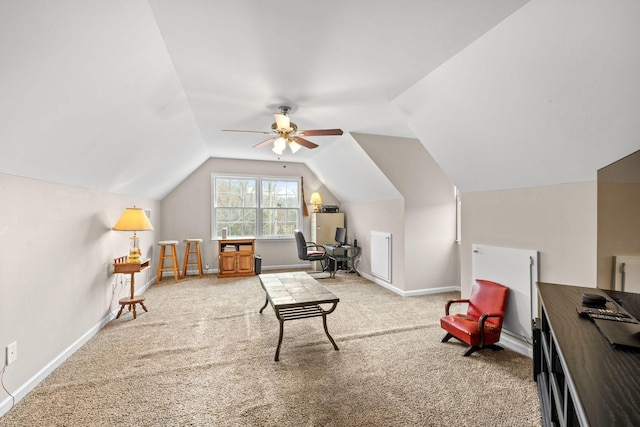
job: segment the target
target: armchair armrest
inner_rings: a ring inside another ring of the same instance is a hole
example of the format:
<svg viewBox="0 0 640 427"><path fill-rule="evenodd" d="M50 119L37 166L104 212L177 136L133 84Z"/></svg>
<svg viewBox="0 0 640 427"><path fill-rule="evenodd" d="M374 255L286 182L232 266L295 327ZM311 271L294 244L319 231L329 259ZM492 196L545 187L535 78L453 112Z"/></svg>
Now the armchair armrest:
<svg viewBox="0 0 640 427"><path fill-rule="evenodd" d="M468 303L471 301L468 299L455 299L447 301L447 302L445 306L445 315L449 315L450 306L454 303Z"/></svg>
<svg viewBox="0 0 640 427"><path fill-rule="evenodd" d="M484 334L485 330L484 328L487 318L494 317L504 317L505 313L504 312L500 312L498 313L485 313L481 315L478 321L479 322L480 338L480 346L483 347L484 345Z"/></svg>

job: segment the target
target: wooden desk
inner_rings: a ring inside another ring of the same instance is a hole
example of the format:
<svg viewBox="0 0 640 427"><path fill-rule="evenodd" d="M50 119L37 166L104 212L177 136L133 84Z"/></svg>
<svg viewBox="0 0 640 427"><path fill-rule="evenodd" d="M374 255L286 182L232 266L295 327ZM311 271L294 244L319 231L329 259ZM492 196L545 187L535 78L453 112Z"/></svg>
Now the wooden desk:
<svg viewBox="0 0 640 427"><path fill-rule="evenodd" d="M127 262L127 257L125 256L114 259L114 274L130 274L130 295L131 296L119 299L120 309L117 314L116 319L119 318L125 306L128 306L129 311L133 311L133 318L137 319L136 304L140 304L144 311L148 311L143 302L145 297L135 296L134 274L149 268L150 259L141 260L140 263L131 263Z"/></svg>
<svg viewBox="0 0 640 427"><path fill-rule="evenodd" d="M356 264L361 252L361 247L349 245L335 246L337 245L323 245L329 257L330 261L329 271L330 271L331 278L335 277L336 271L337 273L339 263L346 263L346 267L345 269L347 273L355 273L360 275L356 268Z"/></svg>
<svg viewBox="0 0 640 427"><path fill-rule="evenodd" d="M640 352L612 347L591 321L579 317L575 308L582 305L581 299L583 293L607 294L599 289L544 283L538 283L538 290L543 311L539 322L540 334L534 340L534 372L538 384L544 425L579 426L640 426ZM638 314L628 310L633 316ZM623 303L624 308L629 307Z"/></svg>
<svg viewBox="0 0 640 427"><path fill-rule="evenodd" d="M315 279L305 272L287 272L289 273L259 274L261 285L266 293L266 301L260 310L260 314L270 302L280 323L280 334L274 360L278 362L283 336L284 321L322 316L324 329L335 350L340 350L327 330L326 316L334 311L340 299L322 286ZM319 304L332 304L331 308L327 310L323 309Z"/></svg>

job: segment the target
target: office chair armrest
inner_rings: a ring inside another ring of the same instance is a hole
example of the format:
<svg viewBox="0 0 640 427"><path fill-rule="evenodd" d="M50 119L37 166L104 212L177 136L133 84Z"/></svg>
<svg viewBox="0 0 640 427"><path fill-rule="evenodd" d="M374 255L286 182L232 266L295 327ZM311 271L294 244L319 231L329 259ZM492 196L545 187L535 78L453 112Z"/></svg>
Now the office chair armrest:
<svg viewBox="0 0 640 427"><path fill-rule="evenodd" d="M445 306L445 315L449 316L449 312L450 306L454 303L468 303L471 301L468 299L454 299L447 301L447 302Z"/></svg>
<svg viewBox="0 0 640 427"><path fill-rule="evenodd" d="M318 250L320 249L326 253L326 248L322 245L317 244L314 242L307 242L306 245L306 249L312 248L316 248L316 250Z"/></svg>
<svg viewBox="0 0 640 427"><path fill-rule="evenodd" d="M484 328L487 318L492 317L504 317L505 313L504 312L501 312L497 313L485 313L481 315L478 321L479 322L480 338L480 347L484 347L484 334L485 330Z"/></svg>

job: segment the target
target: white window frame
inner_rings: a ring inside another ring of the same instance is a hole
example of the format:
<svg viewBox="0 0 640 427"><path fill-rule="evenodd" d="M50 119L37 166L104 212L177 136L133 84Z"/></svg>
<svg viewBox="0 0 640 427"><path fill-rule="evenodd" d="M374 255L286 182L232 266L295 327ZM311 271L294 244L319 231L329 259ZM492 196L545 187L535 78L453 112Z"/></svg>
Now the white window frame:
<svg viewBox="0 0 640 427"><path fill-rule="evenodd" d="M462 241L462 208L461 195L459 190L456 186L455 189L456 213L456 241L459 245Z"/></svg>
<svg viewBox="0 0 640 427"><path fill-rule="evenodd" d="M253 209L251 206L240 208L246 210L255 209L255 234L251 236L243 236L227 234L227 238L234 238L251 237L264 240L271 240L294 239L293 230L302 226L302 181L300 177L282 176L267 176L251 175L229 174L211 174L211 236L212 240L217 240L222 238L221 233L217 231L217 213L219 209L224 209L225 207L217 205L216 183L218 179L238 179L255 181L256 205ZM262 184L269 181L282 181L291 183L295 183L297 190L297 197L289 203L296 206L284 206L280 207L266 206L267 202L263 194ZM263 230L264 223L263 218L266 212L280 209L284 211L287 210L291 213L291 209L295 211L295 217L292 223L288 225L291 233L283 234L265 234Z"/></svg>

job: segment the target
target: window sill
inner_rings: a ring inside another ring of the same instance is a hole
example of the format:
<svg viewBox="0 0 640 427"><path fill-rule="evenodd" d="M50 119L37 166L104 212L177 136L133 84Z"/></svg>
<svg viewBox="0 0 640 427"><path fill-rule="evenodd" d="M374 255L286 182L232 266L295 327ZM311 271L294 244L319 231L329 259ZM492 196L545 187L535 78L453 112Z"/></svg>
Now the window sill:
<svg viewBox="0 0 640 427"><path fill-rule="evenodd" d="M295 241L295 236L277 237L265 237L243 236L244 237L236 236L230 236L225 239L219 238L214 238L210 241L215 242L221 240L251 239L255 239L256 241L265 242Z"/></svg>

